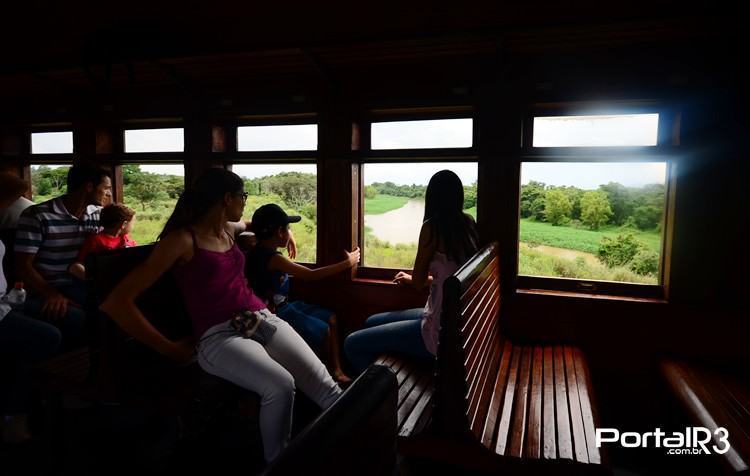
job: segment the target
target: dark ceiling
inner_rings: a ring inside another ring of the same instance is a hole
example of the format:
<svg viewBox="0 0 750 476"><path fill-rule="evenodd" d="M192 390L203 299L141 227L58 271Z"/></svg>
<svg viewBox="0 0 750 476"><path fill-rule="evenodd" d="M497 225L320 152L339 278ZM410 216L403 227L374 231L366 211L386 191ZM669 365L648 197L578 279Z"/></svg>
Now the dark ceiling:
<svg viewBox="0 0 750 476"><path fill-rule="evenodd" d="M635 0L630 2L517 0L489 2L462 1L442 2L416 0L396 2L338 2L285 0L273 2L235 1L170 1L91 2L27 0L6 4L0 34L3 53L0 74L45 71L128 60L138 60L287 48L294 48L469 34L501 34L505 32L554 27L613 23L646 20L654 22L684 17L705 18L700 12L690 11L675 2L650 2Z"/></svg>

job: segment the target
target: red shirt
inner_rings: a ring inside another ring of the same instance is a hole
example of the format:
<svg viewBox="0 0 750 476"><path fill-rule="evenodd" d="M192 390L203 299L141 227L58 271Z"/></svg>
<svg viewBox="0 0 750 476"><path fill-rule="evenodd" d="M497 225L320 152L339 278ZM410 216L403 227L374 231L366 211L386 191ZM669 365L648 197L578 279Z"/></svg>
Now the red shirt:
<svg viewBox="0 0 750 476"><path fill-rule="evenodd" d="M112 236L102 232L101 233L89 235L83 244L79 252L77 259L78 262L84 263L87 256L91 253L95 253L107 250L136 246L136 242L130 239L128 235L118 236Z"/></svg>

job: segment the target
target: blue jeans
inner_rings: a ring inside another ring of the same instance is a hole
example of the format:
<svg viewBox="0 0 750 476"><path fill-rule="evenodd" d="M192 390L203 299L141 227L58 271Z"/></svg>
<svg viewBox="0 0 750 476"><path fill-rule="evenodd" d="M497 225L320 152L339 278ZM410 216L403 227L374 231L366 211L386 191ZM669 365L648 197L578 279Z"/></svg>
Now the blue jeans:
<svg viewBox="0 0 750 476"><path fill-rule="evenodd" d="M334 312L321 306L306 303L302 301L292 301L276 309L276 315L291 325L293 329L297 332L314 351L320 351L329 333L329 324Z"/></svg>
<svg viewBox="0 0 750 476"><path fill-rule="evenodd" d="M85 296L80 285L76 284L72 285L59 287L58 291L73 301L67 305L66 314L57 320L49 323L59 328L63 338L61 351L66 351L80 347L88 343L86 315L82 306L85 302ZM27 300L22 311L26 315L49 322L42 315L42 308L44 303L44 299L37 295L32 295Z"/></svg>
<svg viewBox="0 0 750 476"><path fill-rule="evenodd" d="M349 335L344 342L345 353L357 373L364 371L379 355L390 352L404 354L422 359L435 359L425 347L421 332L421 322L424 308L416 308L406 310L381 313L369 317L365 323L365 328Z"/></svg>
<svg viewBox="0 0 750 476"><path fill-rule="evenodd" d="M58 348L61 340L61 333L57 328L50 324L27 316L12 310L0 323L0 358L2 369L2 375L0 385L0 413L7 414L25 413L28 409L30 386L29 378L31 366L54 355Z"/></svg>

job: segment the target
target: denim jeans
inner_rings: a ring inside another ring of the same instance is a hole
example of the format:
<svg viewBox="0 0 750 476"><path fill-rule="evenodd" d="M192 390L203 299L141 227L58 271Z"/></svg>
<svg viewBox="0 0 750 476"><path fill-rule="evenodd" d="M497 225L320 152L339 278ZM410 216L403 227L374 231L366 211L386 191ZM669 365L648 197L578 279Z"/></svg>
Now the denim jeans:
<svg viewBox="0 0 750 476"><path fill-rule="evenodd" d="M347 356L357 373L364 371L380 354L393 352L408 355L422 359L434 359L425 346L421 331L421 322L424 308L415 308L406 310L387 312L373 315L366 320L364 328L349 335L344 342L344 349Z"/></svg>
<svg viewBox="0 0 750 476"><path fill-rule="evenodd" d="M12 310L0 323L0 365L1 369L0 386L0 413L9 415L21 413L25 413L28 409L30 385L29 379L31 366L54 355L58 348L61 340L60 330L50 324L27 316Z"/></svg>
<svg viewBox="0 0 750 476"><path fill-rule="evenodd" d="M27 300L22 311L26 315L45 321L59 328L63 338L61 351L68 351L82 346L88 344L86 315L82 306L85 302L85 296L82 285L75 283L75 284L58 288L59 292L71 300L67 307L65 315L54 321L48 321L42 314L42 308L44 304L44 299L37 295L31 295Z"/></svg>

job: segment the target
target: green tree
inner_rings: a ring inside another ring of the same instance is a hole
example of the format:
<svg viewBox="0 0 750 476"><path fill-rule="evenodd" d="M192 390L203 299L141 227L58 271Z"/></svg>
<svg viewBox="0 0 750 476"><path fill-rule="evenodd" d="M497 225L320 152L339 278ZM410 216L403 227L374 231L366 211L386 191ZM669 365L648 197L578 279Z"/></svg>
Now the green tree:
<svg viewBox="0 0 750 476"><path fill-rule="evenodd" d="M567 195L563 190L557 189L547 190L545 198L545 217L548 222L556 226L562 225L569 220L572 209L572 205Z"/></svg>
<svg viewBox="0 0 750 476"><path fill-rule="evenodd" d="M476 182L470 186L464 186L464 203L463 208L468 209L476 206L477 202L477 189Z"/></svg>
<svg viewBox="0 0 750 476"><path fill-rule="evenodd" d="M184 190L184 178L179 176L173 175L163 175L163 184L164 190L171 199L177 199L181 195Z"/></svg>
<svg viewBox="0 0 750 476"><path fill-rule="evenodd" d="M52 194L52 186L50 180L47 178L41 178L36 181L35 190L35 194L44 196Z"/></svg>
<svg viewBox="0 0 750 476"><path fill-rule="evenodd" d="M570 217L571 219L580 220L581 216L581 199L585 191L573 186L567 186L559 188L564 191L568 197L570 201L572 207Z"/></svg>
<svg viewBox="0 0 750 476"><path fill-rule="evenodd" d="M541 182L531 181L527 184L521 186L520 203L520 214L522 218L532 218L543 219L544 217L544 208L545 184Z"/></svg>
<svg viewBox="0 0 750 476"><path fill-rule="evenodd" d="M631 262L638 253L646 247L636 239L632 233L620 234L615 238L603 237L599 245L597 252L598 259L608 267L611 268L625 265Z"/></svg>
<svg viewBox="0 0 750 476"><path fill-rule="evenodd" d="M262 192L271 192L279 195L286 204L293 208L300 208L306 204L315 203L317 198L317 178L315 174L295 172L284 172L267 178L267 180L262 180L263 183Z"/></svg>
<svg viewBox="0 0 750 476"><path fill-rule="evenodd" d="M140 169L140 165L134 164L125 164L122 166L123 184L125 186L129 185L135 181L144 173Z"/></svg>
<svg viewBox="0 0 750 476"><path fill-rule="evenodd" d="M146 204L157 199L162 191L162 183L160 179L157 175L149 173L142 173L138 176L133 178L136 179L128 186L127 193L135 198L141 205L144 213L146 209Z"/></svg>
<svg viewBox="0 0 750 476"><path fill-rule="evenodd" d="M634 206L634 202L633 197L629 189L621 184L616 182L609 182L608 184L599 186L600 190L605 193L611 207L611 219L614 224L622 225L625 221L632 213Z"/></svg>
<svg viewBox="0 0 750 476"><path fill-rule="evenodd" d="M647 230L655 228L660 223L662 215L662 208L652 205L642 205L634 209L632 217L634 222L637 227L642 230Z"/></svg>
<svg viewBox="0 0 750 476"><path fill-rule="evenodd" d="M581 202L581 221L585 224L592 230L598 230L600 226L606 223L612 215L612 211L606 194L599 190L586 192L582 195Z"/></svg>
<svg viewBox="0 0 750 476"><path fill-rule="evenodd" d="M373 199L378 195L378 191L377 188L371 185L367 185L369 186L365 186L364 193L365 198L368 199Z"/></svg>

